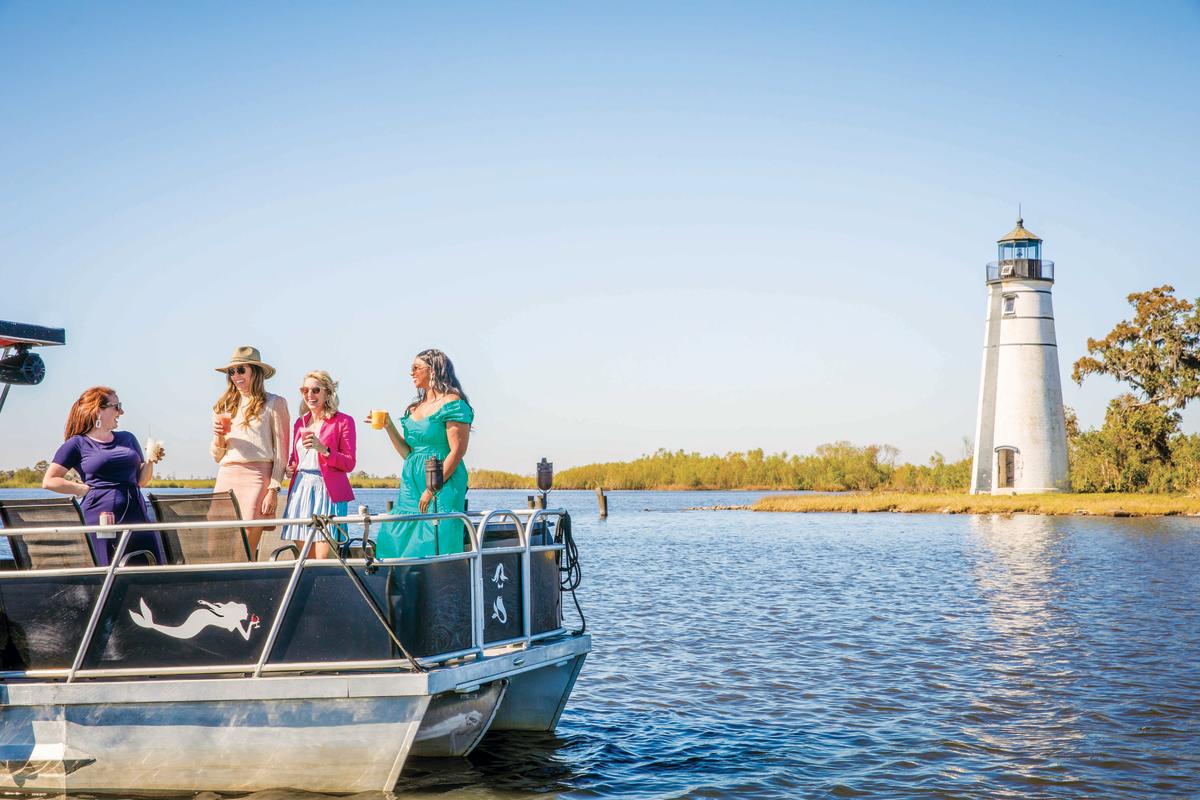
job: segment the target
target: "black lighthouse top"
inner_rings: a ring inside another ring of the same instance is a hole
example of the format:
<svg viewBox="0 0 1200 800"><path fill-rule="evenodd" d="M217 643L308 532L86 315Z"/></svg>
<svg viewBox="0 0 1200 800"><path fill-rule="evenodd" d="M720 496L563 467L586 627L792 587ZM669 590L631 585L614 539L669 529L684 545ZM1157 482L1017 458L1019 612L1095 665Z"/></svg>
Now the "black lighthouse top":
<svg viewBox="0 0 1200 800"><path fill-rule="evenodd" d="M1022 218L1018 217L1015 228L998 241L998 261L987 264L987 279L989 283L1007 280L1026 279L1053 281L1053 262L1042 259L1041 254L1042 240L1024 227Z"/></svg>

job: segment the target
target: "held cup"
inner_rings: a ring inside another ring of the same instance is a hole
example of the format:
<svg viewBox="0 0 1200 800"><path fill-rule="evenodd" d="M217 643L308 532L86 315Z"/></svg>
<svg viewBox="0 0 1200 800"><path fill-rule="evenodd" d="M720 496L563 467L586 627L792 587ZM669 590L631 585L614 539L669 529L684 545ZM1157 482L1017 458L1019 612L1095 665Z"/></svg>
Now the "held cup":
<svg viewBox="0 0 1200 800"><path fill-rule="evenodd" d="M115 524L115 513L108 511L100 512L98 524L102 526L111 525ZM96 538L107 539L115 538L116 533L110 532L98 532Z"/></svg>
<svg viewBox="0 0 1200 800"><path fill-rule="evenodd" d="M232 423L232 416L227 412L220 412L217 416L223 434L227 434L231 431Z"/></svg>
<svg viewBox="0 0 1200 800"><path fill-rule="evenodd" d="M371 425L373 429L380 429L384 428L385 423L388 411L384 410L372 410L370 413Z"/></svg>

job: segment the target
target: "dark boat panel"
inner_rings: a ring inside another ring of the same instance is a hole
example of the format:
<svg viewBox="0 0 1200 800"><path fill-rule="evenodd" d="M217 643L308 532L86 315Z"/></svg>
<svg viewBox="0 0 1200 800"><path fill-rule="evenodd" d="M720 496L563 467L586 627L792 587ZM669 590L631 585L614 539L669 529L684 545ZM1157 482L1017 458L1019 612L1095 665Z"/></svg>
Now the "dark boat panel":
<svg viewBox="0 0 1200 800"><path fill-rule="evenodd" d="M483 572L484 644L511 640L524 635L523 620L521 558L520 553L490 554L485 549L482 556Z"/></svg>
<svg viewBox="0 0 1200 800"><path fill-rule="evenodd" d="M560 628L562 623L561 604L562 597L560 584L561 574L559 569L560 551L543 551L531 554L531 593L532 625L531 634L535 635Z"/></svg>
<svg viewBox="0 0 1200 800"><path fill-rule="evenodd" d="M388 659L401 657L360 594L339 565L306 566L269 663ZM466 559L446 562L379 568L369 573L362 567L355 568L402 643L417 657L469 649L472 645L470 597L470 566Z"/></svg>
<svg viewBox="0 0 1200 800"><path fill-rule="evenodd" d="M70 668L89 617L104 575L42 576L29 574L8 577L0 583L0 656L4 670L18 671L40 669Z"/></svg>
<svg viewBox="0 0 1200 800"><path fill-rule="evenodd" d="M256 663L290 576L287 570L233 568L220 570L189 572L132 571L118 574L83 663L84 670L141 667L154 668Z"/></svg>
<svg viewBox="0 0 1200 800"><path fill-rule="evenodd" d="M255 665L291 578L291 570L240 565L201 571L133 570L117 573L82 665L84 670ZM340 565L310 562L303 570L269 660L271 664L382 660L402 657ZM83 635L104 575L35 575L0 581L0 651L5 671L70 667ZM472 646L470 560L456 560L356 570L405 648L418 657L469 650ZM523 635L521 555L515 553L489 554L484 552L484 645L519 638ZM561 611L556 552L532 554L531 576L534 635L559 628Z"/></svg>

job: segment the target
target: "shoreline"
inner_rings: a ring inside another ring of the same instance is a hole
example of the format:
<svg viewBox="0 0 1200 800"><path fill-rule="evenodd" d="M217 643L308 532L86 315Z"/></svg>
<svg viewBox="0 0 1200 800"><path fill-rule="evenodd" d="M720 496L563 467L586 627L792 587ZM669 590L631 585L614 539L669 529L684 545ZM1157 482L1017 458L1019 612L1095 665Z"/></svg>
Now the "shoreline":
<svg viewBox="0 0 1200 800"><path fill-rule="evenodd" d="M884 492L870 493L810 495L788 495L762 498L751 506L751 510L759 512L831 513L914 513L967 514L983 515L1016 513L1059 516L1076 515L1119 517L1166 516L1200 516L1200 495L1107 494L1058 493L1017 495L922 494Z"/></svg>

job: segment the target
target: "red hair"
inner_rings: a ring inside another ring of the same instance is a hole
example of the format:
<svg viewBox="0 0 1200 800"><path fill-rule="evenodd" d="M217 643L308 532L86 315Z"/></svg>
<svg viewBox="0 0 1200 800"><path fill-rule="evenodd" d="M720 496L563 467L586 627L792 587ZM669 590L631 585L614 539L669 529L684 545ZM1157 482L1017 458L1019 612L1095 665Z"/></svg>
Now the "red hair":
<svg viewBox="0 0 1200 800"><path fill-rule="evenodd" d="M99 415L101 405L105 403L110 395L116 394L113 389L103 386L94 386L84 391L71 407L65 427L64 440L68 439L75 435L81 435L94 428Z"/></svg>

